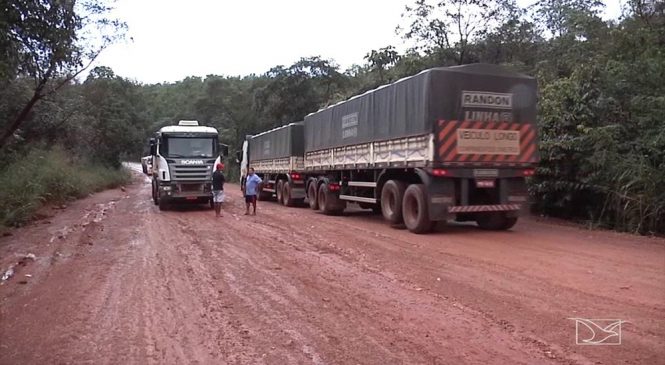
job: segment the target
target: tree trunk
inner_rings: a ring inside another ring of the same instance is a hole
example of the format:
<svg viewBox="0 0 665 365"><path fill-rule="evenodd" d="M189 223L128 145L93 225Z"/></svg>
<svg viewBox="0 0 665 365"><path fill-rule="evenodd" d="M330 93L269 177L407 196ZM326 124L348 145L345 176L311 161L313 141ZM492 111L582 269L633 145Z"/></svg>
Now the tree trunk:
<svg viewBox="0 0 665 365"><path fill-rule="evenodd" d="M40 99L44 96L40 93L44 85L40 85L35 91L31 99L23 108L13 121L5 131L0 138L0 150L4 147L8 140L15 132L26 119L29 113L39 99Z"/></svg>

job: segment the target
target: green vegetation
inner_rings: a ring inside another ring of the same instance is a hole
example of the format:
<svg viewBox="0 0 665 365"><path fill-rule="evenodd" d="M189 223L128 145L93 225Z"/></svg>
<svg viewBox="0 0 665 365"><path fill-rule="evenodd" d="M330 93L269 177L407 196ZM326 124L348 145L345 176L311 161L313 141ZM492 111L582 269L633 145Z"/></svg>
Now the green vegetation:
<svg viewBox="0 0 665 365"><path fill-rule="evenodd" d="M130 180L130 173L124 169L106 168L79 160L73 160L70 154L59 148L49 149L31 148L27 154L16 155L11 163L4 165L0 171L0 199L3 203L0 209L0 226L19 225L29 220L38 209L47 203L54 204L60 204L72 199L84 197L91 193L125 184Z"/></svg>
<svg viewBox="0 0 665 365"><path fill-rule="evenodd" d="M219 129L222 141L237 150L244 136L300 119L319 108L428 68L478 62L500 64L537 77L541 90L539 121L541 162L530 185L538 212L586 222L591 225L647 234L665 231L665 7L660 0L626 0L621 19L602 20L600 0L544 0L525 10L511 0L409 0L398 32L412 48L402 54L390 45L367 53L364 63L342 71L334 61L308 56L289 66L277 65L262 75L189 77L174 83L142 85L117 75L107 67L96 67L83 83L74 78L83 64L124 30L121 23L102 18L108 9L91 1L79 11L61 4L63 12L41 12L42 2L9 1L9 10L0 21L0 45L11 45L0 53L0 116L0 155L16 155L33 144L58 145L71 156L86 156L86 160L97 165L117 167L122 159L136 159L145 152L145 141L155 129L181 119L195 119ZM77 36L83 24L96 24L102 28L102 46L92 47ZM18 14L31 14L30 28L21 22ZM59 28L62 32L42 32ZM35 45L44 52L34 52Z"/></svg>

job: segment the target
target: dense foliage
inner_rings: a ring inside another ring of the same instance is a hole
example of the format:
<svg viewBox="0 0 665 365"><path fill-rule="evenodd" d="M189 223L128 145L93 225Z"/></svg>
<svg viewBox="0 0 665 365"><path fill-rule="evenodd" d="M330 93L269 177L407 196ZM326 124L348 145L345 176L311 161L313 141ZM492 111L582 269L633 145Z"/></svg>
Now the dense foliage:
<svg viewBox="0 0 665 365"><path fill-rule="evenodd" d="M537 209L542 213L576 219L616 229L642 233L665 232L665 6L657 0L628 0L620 19L602 20L600 0L544 0L527 9L520 8L511 0L417 0L407 5L398 32L412 48L401 54L391 45L367 52L365 63L342 70L334 61L308 56L289 66L277 65L262 75L189 77L174 83L142 85L118 76L108 67L96 67L82 83L71 77L81 68L83 51L76 37L85 19L96 19L106 8L89 6L79 11L98 16L53 17L69 10L53 14L34 10L48 2L13 1L9 3L34 5L14 8L0 22L10 32L0 31L0 116L0 127L12 137L0 142L1 153L15 153L35 143L58 145L74 156L84 156L98 165L117 166L122 159L135 159L145 152L145 141L155 129L181 119L194 119L220 129L222 140L237 149L245 135L294 121L319 108L427 68L477 62L501 64L537 77L540 85L539 119L541 163L530 185ZM50 63L19 56L29 54L18 36L33 37L30 44L48 44L46 55L58 55ZM26 30L16 20L19 13L33 12L37 20ZM52 66L53 72L39 90L42 72L34 72L35 67L47 70ZM22 113L35 95L42 95L27 113ZM56 35L38 29L67 28ZM122 30L122 25L107 20L100 23ZM67 40L39 39L44 33ZM56 52L50 52L48 47L63 44Z"/></svg>

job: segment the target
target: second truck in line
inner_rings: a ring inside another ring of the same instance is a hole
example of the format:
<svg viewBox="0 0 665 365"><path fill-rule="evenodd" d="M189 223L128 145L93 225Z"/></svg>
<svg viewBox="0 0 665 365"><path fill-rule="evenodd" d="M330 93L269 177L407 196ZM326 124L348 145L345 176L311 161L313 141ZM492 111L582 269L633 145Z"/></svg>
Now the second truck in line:
<svg viewBox="0 0 665 365"><path fill-rule="evenodd" d="M532 176L538 159L536 127L537 88L535 79L494 65L475 64L462 66L431 69L378 88L308 115L302 122L294 123L250 137L244 142L241 160L243 171L250 165L263 178L265 185L260 199L269 199L275 194L278 202L291 206L307 200L310 207L326 214L340 214L348 202L356 202L363 208L379 211L390 224L404 225L415 234L429 232L437 222L452 219L459 221L475 221L481 228L502 230L511 228L527 205L526 177Z"/></svg>

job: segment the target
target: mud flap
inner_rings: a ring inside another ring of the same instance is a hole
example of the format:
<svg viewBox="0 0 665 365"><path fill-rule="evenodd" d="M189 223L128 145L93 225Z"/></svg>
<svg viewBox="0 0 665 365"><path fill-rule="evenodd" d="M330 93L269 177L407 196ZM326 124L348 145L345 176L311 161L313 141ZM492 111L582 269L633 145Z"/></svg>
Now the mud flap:
<svg viewBox="0 0 665 365"><path fill-rule="evenodd" d="M512 178L502 178L499 183L500 193L500 204L519 204L522 208L519 210L506 212L506 217L510 218L524 215L529 213L530 206L527 186L524 178L516 177Z"/></svg>
<svg viewBox="0 0 665 365"><path fill-rule="evenodd" d="M448 211L448 207L454 204L454 181L449 178L434 177L430 175L425 171L421 169L416 169L415 171L419 176L425 187L427 194L428 207L430 220L435 221L444 221L449 219L453 216Z"/></svg>

